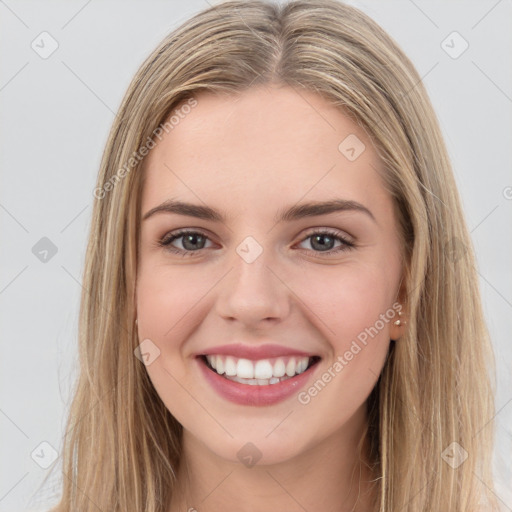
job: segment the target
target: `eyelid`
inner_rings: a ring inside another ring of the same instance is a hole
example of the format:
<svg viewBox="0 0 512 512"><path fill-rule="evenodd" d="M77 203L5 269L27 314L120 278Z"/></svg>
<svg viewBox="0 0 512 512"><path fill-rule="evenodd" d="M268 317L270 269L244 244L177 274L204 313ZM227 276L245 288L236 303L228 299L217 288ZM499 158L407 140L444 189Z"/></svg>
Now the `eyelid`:
<svg viewBox="0 0 512 512"><path fill-rule="evenodd" d="M326 258L332 258L354 249L358 247L350 234L347 238L345 233L336 228L318 227L309 228L299 241L299 245L315 235L326 236L336 239L340 242L340 246L324 251L315 251L311 249L300 248L299 252L310 254L314 253L315 257ZM156 242L156 246L180 257L200 257L207 248L205 247L201 248L196 251L182 249L172 246L172 242L188 234L192 234L199 235L214 243L209 235L201 228L179 228L166 234Z"/></svg>
<svg viewBox="0 0 512 512"><path fill-rule="evenodd" d="M333 236L337 236L344 239L348 242L355 243L355 238L345 231L338 228L334 228L325 226L318 226L320 227L307 228L306 232L303 236L300 241L303 241L311 235L321 232L330 232ZM202 228L198 228L191 226L193 227L178 228L165 233L159 240L163 240L192 232L203 235L211 240L213 236L209 231Z"/></svg>
<svg viewBox="0 0 512 512"><path fill-rule="evenodd" d="M314 228L309 228L304 236L301 241L302 241L312 235L318 233L325 233L323 234L329 233L337 237L341 238L350 243L355 243L355 238L351 235L346 232L338 228L324 227L316 227Z"/></svg>

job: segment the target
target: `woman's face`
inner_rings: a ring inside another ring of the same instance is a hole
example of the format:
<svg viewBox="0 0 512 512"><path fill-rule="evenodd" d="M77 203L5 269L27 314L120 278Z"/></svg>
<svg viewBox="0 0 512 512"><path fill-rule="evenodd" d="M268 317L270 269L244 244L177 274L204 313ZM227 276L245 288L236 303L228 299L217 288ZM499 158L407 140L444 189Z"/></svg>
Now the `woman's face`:
<svg viewBox="0 0 512 512"><path fill-rule="evenodd" d="M222 97L203 92L196 97L197 105L180 110L172 126L147 156L142 201L140 255L137 286L138 333L149 376L163 402L184 428L187 439L225 459L272 464L292 458L337 436L355 444L366 421L365 402L381 372L391 339L399 339L402 327L395 326L398 290L402 271L399 241L392 200L381 182L382 164L364 131L320 96L283 87L257 87L236 96ZM318 205L338 201L338 209Z"/></svg>

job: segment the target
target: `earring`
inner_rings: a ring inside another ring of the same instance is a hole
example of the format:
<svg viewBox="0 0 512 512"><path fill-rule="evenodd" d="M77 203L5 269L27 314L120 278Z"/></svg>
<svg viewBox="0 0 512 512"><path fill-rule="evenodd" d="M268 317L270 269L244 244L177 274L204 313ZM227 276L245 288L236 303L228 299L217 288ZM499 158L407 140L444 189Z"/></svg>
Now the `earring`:
<svg viewBox="0 0 512 512"><path fill-rule="evenodd" d="M402 324L402 321L399 319L394 322L394 325L399 326L403 325ZM399 311L398 314L399 316L403 315L402 311ZM408 323L404 320L403 323L404 324Z"/></svg>
<svg viewBox="0 0 512 512"><path fill-rule="evenodd" d="M138 321L139 320L135 319L135 324L138 325Z"/></svg>

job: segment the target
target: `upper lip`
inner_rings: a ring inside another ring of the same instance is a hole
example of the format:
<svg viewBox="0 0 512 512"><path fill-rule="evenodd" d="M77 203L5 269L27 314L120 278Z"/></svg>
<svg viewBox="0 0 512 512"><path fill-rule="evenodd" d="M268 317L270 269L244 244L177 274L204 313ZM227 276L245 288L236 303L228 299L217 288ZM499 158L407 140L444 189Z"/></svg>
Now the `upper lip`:
<svg viewBox="0 0 512 512"><path fill-rule="evenodd" d="M310 353L292 348L274 344L247 345L241 344L226 344L207 349L198 354L198 356L205 355L220 355L233 356L237 358L242 358L252 360L258 360L286 356L313 357L317 355L317 354Z"/></svg>

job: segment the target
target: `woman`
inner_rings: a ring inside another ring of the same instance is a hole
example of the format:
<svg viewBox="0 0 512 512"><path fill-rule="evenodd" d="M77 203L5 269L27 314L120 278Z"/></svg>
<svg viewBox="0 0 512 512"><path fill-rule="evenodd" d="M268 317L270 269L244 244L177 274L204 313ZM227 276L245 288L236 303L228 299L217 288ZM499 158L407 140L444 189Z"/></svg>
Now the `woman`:
<svg viewBox="0 0 512 512"><path fill-rule="evenodd" d="M148 58L132 81L113 126L101 164L85 268L80 325L80 372L65 441L63 497L55 511L130 510L157 512L228 510L459 511L498 510L492 491L493 355L481 308L472 247L444 142L428 96L414 67L394 41L363 12L332 0L313 0L277 6L258 1L228 1L202 11L168 36Z"/></svg>

